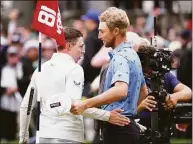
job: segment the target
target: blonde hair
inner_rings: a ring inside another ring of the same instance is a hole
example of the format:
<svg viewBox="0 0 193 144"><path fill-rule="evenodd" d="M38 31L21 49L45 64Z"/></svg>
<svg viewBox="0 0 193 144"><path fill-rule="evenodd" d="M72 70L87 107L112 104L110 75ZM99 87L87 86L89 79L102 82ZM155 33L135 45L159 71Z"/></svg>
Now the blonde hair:
<svg viewBox="0 0 193 144"><path fill-rule="evenodd" d="M120 34L125 35L126 35L127 30L129 25L130 25L129 19L125 11L121 9L119 9L115 7L110 7L99 16L99 20L102 22L106 22L107 25L110 30L112 30L116 28L116 27L119 28L120 32Z"/></svg>

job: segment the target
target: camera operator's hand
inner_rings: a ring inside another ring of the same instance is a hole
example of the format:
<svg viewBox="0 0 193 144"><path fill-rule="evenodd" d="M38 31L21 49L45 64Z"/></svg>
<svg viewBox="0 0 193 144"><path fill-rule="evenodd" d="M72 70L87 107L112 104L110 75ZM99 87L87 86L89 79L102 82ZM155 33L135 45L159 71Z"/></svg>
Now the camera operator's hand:
<svg viewBox="0 0 193 144"><path fill-rule="evenodd" d="M166 97L166 103L164 105L166 109L171 109L175 108L176 105L178 101L174 96L171 95L173 94L169 95Z"/></svg>
<svg viewBox="0 0 193 144"><path fill-rule="evenodd" d="M144 109L148 109L146 110L152 111L154 107L155 109L157 102L155 101L155 97L151 96L147 96L139 105L137 109L139 109L137 111L139 112Z"/></svg>

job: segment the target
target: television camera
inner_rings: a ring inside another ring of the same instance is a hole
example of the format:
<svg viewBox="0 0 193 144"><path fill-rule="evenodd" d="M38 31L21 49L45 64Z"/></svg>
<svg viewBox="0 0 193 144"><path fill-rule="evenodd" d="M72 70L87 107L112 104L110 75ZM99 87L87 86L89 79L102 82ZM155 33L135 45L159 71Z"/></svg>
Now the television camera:
<svg viewBox="0 0 193 144"><path fill-rule="evenodd" d="M144 144L152 143L161 143L165 141L167 141L172 134L172 124L175 123L191 123L192 119L192 104L190 103L185 103L177 104L176 108L166 110L163 104L168 96L169 95L166 87L165 86L165 77L170 70L178 68L179 64L179 60L175 57L172 54L169 50L165 49L157 49L152 46L141 46L139 49L138 54L140 58L144 75L146 80L146 82L151 91L150 91L149 95L150 95L154 96L157 102L157 106L156 107L151 114L151 128L149 128L144 132L146 133L141 133L141 138Z"/></svg>

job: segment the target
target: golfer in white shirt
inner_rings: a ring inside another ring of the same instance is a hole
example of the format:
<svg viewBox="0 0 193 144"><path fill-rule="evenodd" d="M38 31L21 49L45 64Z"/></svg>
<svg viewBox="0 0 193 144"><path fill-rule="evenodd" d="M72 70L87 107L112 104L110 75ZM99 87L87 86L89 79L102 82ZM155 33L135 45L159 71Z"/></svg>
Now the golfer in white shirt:
<svg viewBox="0 0 193 144"><path fill-rule="evenodd" d="M30 92L30 88L34 87L34 94L32 104L32 109L35 104L37 99L37 95L41 96L40 97L41 109L40 119L39 140L40 143L61 143L65 144L69 143L76 144L81 144L84 140L84 131L83 116L110 122L110 123L122 126L127 125L129 122L128 118L125 117L120 114L121 110L120 109L109 112L101 109L93 108L88 109L81 114L83 115L74 115L70 113L71 104L81 100L81 96L83 87L84 79L84 73L82 68L80 65L76 64L84 53L84 43L83 38L81 32L73 28L65 28L65 33L66 47L64 48L60 46L58 48L58 53L54 53L51 59L43 64L41 72L35 71L33 74L32 78L25 95L20 108L20 142L27 142L29 136L28 132L29 124L27 116L27 110ZM24 136L25 132L27 134Z"/></svg>

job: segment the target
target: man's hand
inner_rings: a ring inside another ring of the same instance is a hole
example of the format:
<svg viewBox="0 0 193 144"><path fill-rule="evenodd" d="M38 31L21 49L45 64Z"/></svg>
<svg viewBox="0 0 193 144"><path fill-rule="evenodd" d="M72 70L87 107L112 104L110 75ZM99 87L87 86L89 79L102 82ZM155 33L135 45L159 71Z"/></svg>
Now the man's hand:
<svg viewBox="0 0 193 144"><path fill-rule="evenodd" d="M16 92L18 91L18 88L6 88L6 92L4 93L8 96L11 96Z"/></svg>
<svg viewBox="0 0 193 144"><path fill-rule="evenodd" d="M141 104L138 106L142 108L139 109L149 109L147 110L152 111L154 107L155 109L157 102L155 101L155 97L151 96L147 96L141 103Z"/></svg>
<svg viewBox="0 0 193 144"><path fill-rule="evenodd" d="M123 126L128 125L130 121L129 118L126 117L120 114L120 112L124 111L120 109L114 109L116 110L112 110L110 113L110 117L108 122L112 124L118 125L119 126Z"/></svg>
<svg viewBox="0 0 193 144"><path fill-rule="evenodd" d="M174 96L170 95L169 94L166 98L166 103L164 105L166 109L171 109L175 108L176 105L178 101Z"/></svg>
<svg viewBox="0 0 193 144"><path fill-rule="evenodd" d="M76 102L76 103L71 105L71 109L70 112L75 115L79 115L85 111L86 110L86 106L85 103L80 101L81 102Z"/></svg>

